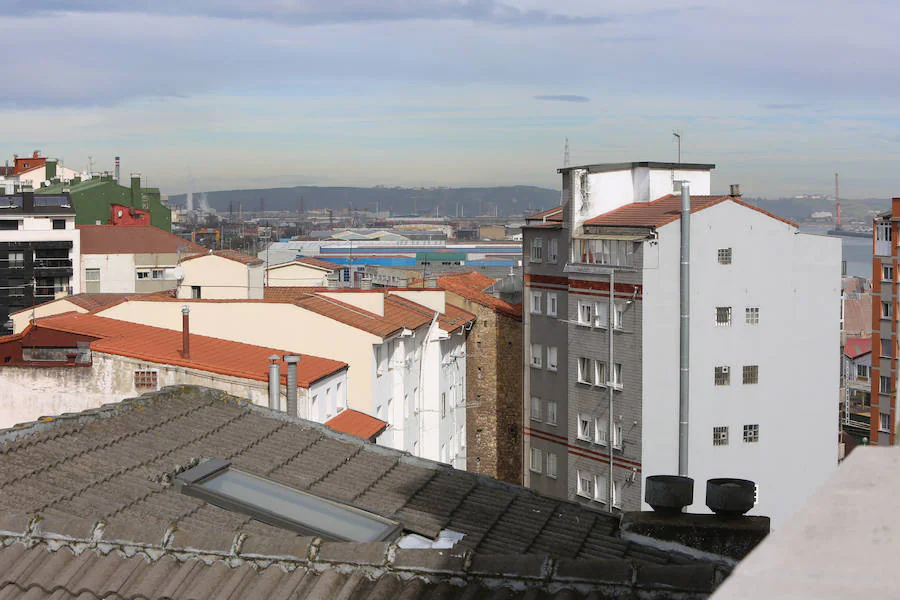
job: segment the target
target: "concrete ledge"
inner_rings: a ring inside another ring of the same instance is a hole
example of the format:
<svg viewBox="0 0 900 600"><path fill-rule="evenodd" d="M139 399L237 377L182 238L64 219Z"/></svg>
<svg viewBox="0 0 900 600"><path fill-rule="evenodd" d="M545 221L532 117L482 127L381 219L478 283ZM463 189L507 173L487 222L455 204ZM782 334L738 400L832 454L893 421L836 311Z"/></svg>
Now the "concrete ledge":
<svg viewBox="0 0 900 600"><path fill-rule="evenodd" d="M711 514L681 514L674 516L666 516L653 512L629 512L623 514L620 528L623 538L627 539L631 536L639 536L644 544L648 539L674 543L683 547L740 561L767 536L770 530L770 518L755 516L748 517L726 518ZM674 548L660 544L659 549L673 550Z"/></svg>

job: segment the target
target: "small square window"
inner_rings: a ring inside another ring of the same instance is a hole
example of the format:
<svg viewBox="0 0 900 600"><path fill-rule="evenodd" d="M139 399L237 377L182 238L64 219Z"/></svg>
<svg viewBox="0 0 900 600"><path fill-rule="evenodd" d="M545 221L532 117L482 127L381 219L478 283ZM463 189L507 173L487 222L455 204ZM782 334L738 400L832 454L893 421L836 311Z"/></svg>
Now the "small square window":
<svg viewBox="0 0 900 600"><path fill-rule="evenodd" d="M52 219L52 229L57 230L66 230L66 219Z"/></svg>
<svg viewBox="0 0 900 600"><path fill-rule="evenodd" d="M90 269L85 269L85 282L101 282L101 276L100 269L96 268Z"/></svg>
<svg viewBox="0 0 900 600"><path fill-rule="evenodd" d="M134 385L136 389L157 389L158 381L157 370L140 370L134 372Z"/></svg>
<svg viewBox="0 0 900 600"><path fill-rule="evenodd" d="M150 276L150 272L148 271L137 271L137 279L140 280L144 280L149 278Z"/></svg>
<svg viewBox="0 0 900 600"><path fill-rule="evenodd" d="M743 439L745 443L757 443L759 440L759 424L753 424L751 425L743 425Z"/></svg>
<svg viewBox="0 0 900 600"><path fill-rule="evenodd" d="M194 299L200 299L201 297L201 286L191 286L191 298Z"/></svg>
<svg viewBox="0 0 900 600"><path fill-rule="evenodd" d="M164 278L164 270L160 269L155 269L151 271L151 278L155 280L160 280Z"/></svg>
<svg viewBox="0 0 900 600"><path fill-rule="evenodd" d="M727 265L732 263L732 248L719 248L717 252L717 259L719 264Z"/></svg>
<svg viewBox="0 0 900 600"><path fill-rule="evenodd" d="M725 386L730 385L730 368L727 366L716 366L714 372L714 382L716 386Z"/></svg>
<svg viewBox="0 0 900 600"><path fill-rule="evenodd" d="M541 450L537 448L532 447L531 450L530 470L537 473L542 473L543 454Z"/></svg>
<svg viewBox="0 0 900 600"><path fill-rule="evenodd" d="M732 307L716 307L716 326L730 326L732 323Z"/></svg>
<svg viewBox="0 0 900 600"><path fill-rule="evenodd" d="M742 383L746 385L749 384L758 384L758 365L744 365L743 368L742 379Z"/></svg>
<svg viewBox="0 0 900 600"><path fill-rule="evenodd" d="M713 446L721 446L728 445L728 426L719 426L713 428Z"/></svg>
<svg viewBox="0 0 900 600"><path fill-rule="evenodd" d="M748 325L755 325L759 324L759 307L747 307L745 310L745 323Z"/></svg>

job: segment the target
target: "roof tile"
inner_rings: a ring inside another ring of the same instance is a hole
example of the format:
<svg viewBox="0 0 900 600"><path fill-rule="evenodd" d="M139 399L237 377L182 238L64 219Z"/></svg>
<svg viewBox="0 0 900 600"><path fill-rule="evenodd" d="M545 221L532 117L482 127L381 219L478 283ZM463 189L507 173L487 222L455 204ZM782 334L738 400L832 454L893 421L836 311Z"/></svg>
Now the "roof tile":
<svg viewBox="0 0 900 600"><path fill-rule="evenodd" d="M649 202L634 202L584 221L586 225L646 227L659 227L680 219L681 213L681 195L670 194ZM726 195L713 196L707 195L691 195L691 210L692 214L723 202L728 201L761 213L788 224L797 227L795 223L748 203L744 202L738 197Z"/></svg>
<svg viewBox="0 0 900 600"><path fill-rule="evenodd" d="M197 253L183 258L182 262L208 256L215 256L243 264L248 265L256 265L263 264L263 260L257 257L247 255L237 251L228 249L220 250L208 250L203 248Z"/></svg>
<svg viewBox="0 0 900 600"><path fill-rule="evenodd" d="M190 241L152 226L146 225L78 225L76 229L80 230L81 248L81 254L143 254L164 253L169 254L206 252L206 249Z"/></svg>

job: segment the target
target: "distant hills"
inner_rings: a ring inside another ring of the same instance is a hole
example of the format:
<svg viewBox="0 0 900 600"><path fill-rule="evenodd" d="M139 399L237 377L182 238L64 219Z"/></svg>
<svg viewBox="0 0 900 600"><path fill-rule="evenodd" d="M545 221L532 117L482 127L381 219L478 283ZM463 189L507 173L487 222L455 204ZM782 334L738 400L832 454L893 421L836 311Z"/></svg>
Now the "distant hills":
<svg viewBox="0 0 900 600"><path fill-rule="evenodd" d="M205 193L210 207L221 212L227 212L231 206L236 214L241 204L245 213L259 211L261 198L266 211L297 211L302 197L304 210L327 208L339 213L347 208L388 211L395 215L412 213L473 216L481 214L494 214L495 209L499 217L537 211L560 204L560 194L558 190L529 186L462 188L375 188L299 186L295 187L220 191ZM186 206L186 194L168 196L170 205ZM195 206L199 205L201 194L195 193L192 198Z"/></svg>
<svg viewBox="0 0 900 600"><path fill-rule="evenodd" d="M768 199L743 197L744 200L779 216L794 221L803 221L809 219L814 212L822 211L834 213L835 209L834 199L816 198L794 198ZM876 198L872 199L841 200L842 217L846 220L853 220L869 222L874 214L888 210L890 206L890 200Z"/></svg>

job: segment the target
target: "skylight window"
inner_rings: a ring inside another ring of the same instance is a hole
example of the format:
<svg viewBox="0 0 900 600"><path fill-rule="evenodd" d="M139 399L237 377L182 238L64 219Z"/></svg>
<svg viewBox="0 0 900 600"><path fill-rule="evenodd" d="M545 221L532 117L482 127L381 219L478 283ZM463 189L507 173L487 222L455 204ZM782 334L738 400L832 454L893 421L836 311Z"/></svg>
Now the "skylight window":
<svg viewBox="0 0 900 600"><path fill-rule="evenodd" d="M234 468L228 460L211 459L178 475L175 482L184 494L196 497L227 510L242 513L262 522L294 531L303 535L317 536L327 541L352 541L363 542L391 540L400 535L402 528L400 523L355 507L299 490L272 480Z"/></svg>

